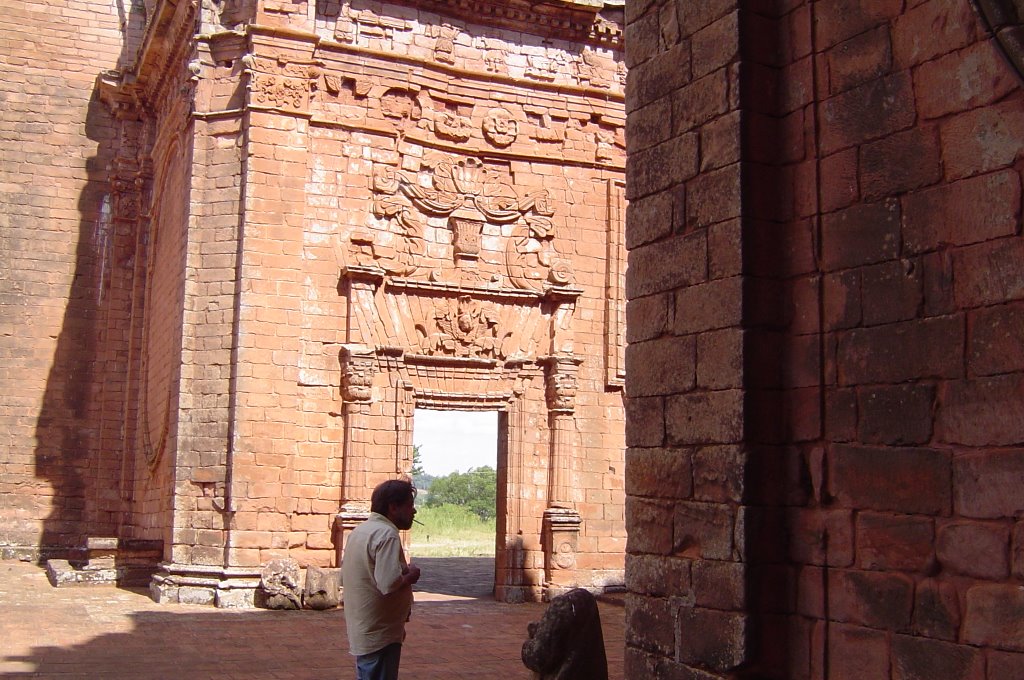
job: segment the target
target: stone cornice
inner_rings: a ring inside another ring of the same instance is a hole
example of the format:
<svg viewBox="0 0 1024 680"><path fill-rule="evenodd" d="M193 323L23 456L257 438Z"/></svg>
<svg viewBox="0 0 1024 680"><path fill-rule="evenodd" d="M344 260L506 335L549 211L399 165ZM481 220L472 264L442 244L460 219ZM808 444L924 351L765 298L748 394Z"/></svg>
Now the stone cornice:
<svg viewBox="0 0 1024 680"><path fill-rule="evenodd" d="M401 3L460 19L468 23L492 26L519 31L531 34L589 44L602 44L611 47L621 46L622 28L620 23L602 20L599 14L601 10L607 8L615 12L621 12L622 3L615 0L608 2L600 0L459 0L419 0Z"/></svg>

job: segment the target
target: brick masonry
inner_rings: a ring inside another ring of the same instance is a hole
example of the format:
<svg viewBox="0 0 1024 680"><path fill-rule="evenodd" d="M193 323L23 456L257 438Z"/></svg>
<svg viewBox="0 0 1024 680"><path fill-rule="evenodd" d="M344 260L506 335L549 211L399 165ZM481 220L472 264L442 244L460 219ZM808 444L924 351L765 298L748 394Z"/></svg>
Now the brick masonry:
<svg viewBox="0 0 1024 680"><path fill-rule="evenodd" d="M1021 355L1018 337L1024 270L1021 263L1024 84L969 0L908 2L797 2L633 2L626 7L628 147L628 327L627 383L627 677L744 678L1004 678L1020 676L1024 655L1020 642L1021 554Z"/></svg>
<svg viewBox="0 0 1024 680"><path fill-rule="evenodd" d="M624 583L625 141L622 3L429 2L199 2L164 0L112 3L26 2L0 20L8 31L0 56L12 77L3 84L2 250L4 310L0 543L6 556L68 554L94 535L163 540L163 562L152 586L157 598L245 607L263 564L282 556L320 567L338 564L347 531L365 515L372 486L411 468L413 412L417 408L499 411L500 480L496 588L502 599L534 599L567 586L620 587Z"/></svg>

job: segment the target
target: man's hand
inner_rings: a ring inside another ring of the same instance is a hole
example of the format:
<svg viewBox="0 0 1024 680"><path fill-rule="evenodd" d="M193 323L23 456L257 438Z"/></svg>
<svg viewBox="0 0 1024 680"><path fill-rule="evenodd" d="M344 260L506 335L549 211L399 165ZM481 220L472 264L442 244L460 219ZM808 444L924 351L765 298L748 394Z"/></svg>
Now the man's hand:
<svg viewBox="0 0 1024 680"><path fill-rule="evenodd" d="M412 585L418 582L421 572L420 568L414 564L410 564L403 569L403 579L406 585Z"/></svg>

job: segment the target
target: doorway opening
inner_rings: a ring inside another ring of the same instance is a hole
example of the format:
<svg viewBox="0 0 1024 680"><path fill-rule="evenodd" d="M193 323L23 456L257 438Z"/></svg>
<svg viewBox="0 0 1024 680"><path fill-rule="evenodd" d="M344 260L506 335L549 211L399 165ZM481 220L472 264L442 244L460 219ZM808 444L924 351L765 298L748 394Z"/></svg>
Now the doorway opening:
<svg viewBox="0 0 1024 680"><path fill-rule="evenodd" d="M504 497L498 486L498 412L418 409L414 411L413 434L413 479L418 489L417 504L417 522L411 533L411 557L423 570L416 590L429 596L479 598L492 596L495 582L495 556L499 499Z"/></svg>

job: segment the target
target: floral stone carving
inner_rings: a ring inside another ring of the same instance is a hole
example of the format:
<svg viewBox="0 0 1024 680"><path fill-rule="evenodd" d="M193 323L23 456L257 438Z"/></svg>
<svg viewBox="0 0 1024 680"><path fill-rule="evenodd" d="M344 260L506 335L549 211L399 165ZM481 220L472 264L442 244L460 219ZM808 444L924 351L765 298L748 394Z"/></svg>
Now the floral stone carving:
<svg viewBox="0 0 1024 680"><path fill-rule="evenodd" d="M512 333L500 331L498 315L491 305L473 299L469 296L461 296L456 299L450 299L438 305L435 310L434 316L435 330L429 331L421 325L416 325L421 338L421 350L428 355L438 354L468 357L504 359L504 354L501 348L503 342Z"/></svg>

